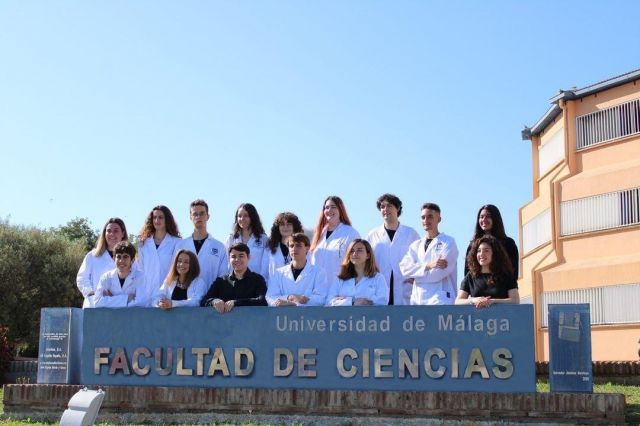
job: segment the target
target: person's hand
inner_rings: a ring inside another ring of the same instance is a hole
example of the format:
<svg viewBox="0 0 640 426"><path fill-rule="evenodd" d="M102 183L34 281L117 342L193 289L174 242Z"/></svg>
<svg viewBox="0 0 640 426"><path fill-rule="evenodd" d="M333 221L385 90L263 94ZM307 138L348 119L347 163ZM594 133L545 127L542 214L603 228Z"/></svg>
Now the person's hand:
<svg viewBox="0 0 640 426"><path fill-rule="evenodd" d="M158 303L158 306L160 309L167 310L172 308L172 302L171 300L166 298L162 298Z"/></svg>
<svg viewBox="0 0 640 426"><path fill-rule="evenodd" d="M128 298L127 303L129 303L135 299L135 293L130 293L129 295L128 293Z"/></svg>
<svg viewBox="0 0 640 426"><path fill-rule="evenodd" d="M90 297L94 295L95 293L96 292L92 291L85 297Z"/></svg>
<svg viewBox="0 0 640 426"><path fill-rule="evenodd" d="M356 298L353 303L354 306L368 306L373 305L373 303L370 299L362 298Z"/></svg>
<svg viewBox="0 0 640 426"><path fill-rule="evenodd" d="M438 259L431 261L433 262L428 263L425 270L428 269L437 269L435 268L445 269L448 265L448 263L446 259L442 258L438 258Z"/></svg>
<svg viewBox="0 0 640 426"><path fill-rule="evenodd" d="M408 278L404 280L403 283L411 285L413 285L415 282L414 278Z"/></svg>
<svg viewBox="0 0 640 426"><path fill-rule="evenodd" d="M309 300L308 296L302 295L292 294L287 297L288 302L292 302L295 304L306 304Z"/></svg>
<svg viewBox="0 0 640 426"><path fill-rule="evenodd" d="M474 304L477 309L480 309L488 307L492 305L493 304L493 300L489 297L474 297L476 298L471 298L471 303Z"/></svg>
<svg viewBox="0 0 640 426"><path fill-rule="evenodd" d="M284 299L277 299L274 304L274 306L278 307L287 306L295 306L295 303Z"/></svg>
<svg viewBox="0 0 640 426"><path fill-rule="evenodd" d="M106 289L104 290L103 291L103 296L107 296L110 297L114 295L109 291L111 290Z"/></svg>
<svg viewBox="0 0 640 426"><path fill-rule="evenodd" d="M235 301L233 300L228 300L224 305L224 312L229 312L233 309L235 305Z"/></svg>
<svg viewBox="0 0 640 426"><path fill-rule="evenodd" d="M212 306L216 311L220 313L224 313L225 311L225 303L223 300L219 299L215 299L212 304Z"/></svg>

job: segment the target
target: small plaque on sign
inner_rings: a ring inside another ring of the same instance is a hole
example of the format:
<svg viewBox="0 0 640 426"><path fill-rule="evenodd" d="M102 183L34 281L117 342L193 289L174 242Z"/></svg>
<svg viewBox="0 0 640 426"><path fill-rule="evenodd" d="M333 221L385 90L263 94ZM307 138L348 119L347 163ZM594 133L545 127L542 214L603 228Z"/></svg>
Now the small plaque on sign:
<svg viewBox="0 0 640 426"><path fill-rule="evenodd" d="M42 308L41 314L37 382L49 384L79 384L80 354L82 331L82 310L78 308Z"/></svg>
<svg viewBox="0 0 640 426"><path fill-rule="evenodd" d="M549 318L548 322L549 330L550 360L549 371L550 391L555 392L586 392L590 393L593 391L590 316L589 304L564 304L560 305L549 305Z"/></svg>

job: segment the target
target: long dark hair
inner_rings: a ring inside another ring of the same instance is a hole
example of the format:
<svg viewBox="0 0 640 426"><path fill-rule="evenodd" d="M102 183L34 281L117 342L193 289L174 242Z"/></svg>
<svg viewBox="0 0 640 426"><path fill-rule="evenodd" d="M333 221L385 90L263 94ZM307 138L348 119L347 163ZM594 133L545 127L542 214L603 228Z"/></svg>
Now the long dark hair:
<svg viewBox="0 0 640 426"><path fill-rule="evenodd" d="M194 279L200 275L200 269L199 262L197 257L194 253L189 250L185 249L180 249L173 258L172 265L164 282L168 284L179 279L179 274L177 270L178 257L182 254L186 254L189 258L189 270L186 275L186 282L180 284L188 288Z"/></svg>
<svg viewBox="0 0 640 426"><path fill-rule="evenodd" d="M238 224L237 219L237 214L240 209L244 209L248 213L251 223L250 222L251 232L255 238L259 239L265 232L258 213L256 207L249 203L242 203L236 210L234 219L233 232L233 237L236 238L241 235L241 229Z"/></svg>
<svg viewBox="0 0 640 426"><path fill-rule="evenodd" d="M480 245L484 243L488 244L492 250L492 260L489 268L491 272L491 276L488 281L489 284L494 284L498 281L513 278L513 270L511 262L502 244L493 235L484 235L473 241L466 260L472 277L477 278L481 272L481 266L477 259L477 252Z"/></svg>
<svg viewBox="0 0 640 426"><path fill-rule="evenodd" d="M145 220L145 222L139 234L140 241L143 242L144 241L155 233L155 229L153 223L153 211L159 210L163 212L165 219L166 232L171 235L175 237L181 237L175 220L169 208L163 205L158 205L153 207L148 215Z"/></svg>
<svg viewBox="0 0 640 426"><path fill-rule="evenodd" d="M500 240L506 239L506 235L503 220L501 214L498 208L495 205L489 204L481 206L476 215L475 230L473 240L476 240L486 234L482 229L479 224L479 218L482 211L486 209L490 214L492 219L492 227L488 234L493 236Z"/></svg>
<svg viewBox="0 0 640 426"><path fill-rule="evenodd" d="M293 234L304 232L302 225L298 217L294 213L290 212L282 212L277 215L271 227L269 239L268 243L268 247L272 254L275 254L278 248L280 243L284 243L282 240L282 236L279 229L279 226L285 223L291 223L293 226Z"/></svg>

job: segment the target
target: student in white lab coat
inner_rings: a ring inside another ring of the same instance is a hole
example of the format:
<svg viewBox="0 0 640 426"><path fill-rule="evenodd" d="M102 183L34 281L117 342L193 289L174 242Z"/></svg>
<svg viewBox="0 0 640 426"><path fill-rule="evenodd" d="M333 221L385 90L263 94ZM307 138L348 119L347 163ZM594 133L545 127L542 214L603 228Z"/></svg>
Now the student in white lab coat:
<svg viewBox="0 0 640 426"><path fill-rule="evenodd" d="M273 223L268 241L267 250L263 256L263 263L262 270L267 272L266 280L268 285L270 278L274 275L276 269L291 263L291 258L287 242L288 238L294 234L304 232L303 227L298 217L294 214L290 212L283 212L278 214Z"/></svg>
<svg viewBox="0 0 640 426"><path fill-rule="evenodd" d="M210 217L208 205L203 199L196 199L190 205L190 218L194 226L194 232L190 237L180 240L176 245L176 252L183 248L197 254L200 268L200 273L199 277L204 281L206 291L209 289L217 277L222 276L227 273L228 264L226 251L224 245L210 235L207 230L207 223Z"/></svg>
<svg viewBox="0 0 640 426"><path fill-rule="evenodd" d="M269 306L324 306L328 290L328 285L325 271L313 265L306 259L310 246L309 238L302 232L291 235L287 242L288 250L292 259L290 265L279 267L271 277L266 296Z"/></svg>
<svg viewBox="0 0 640 426"><path fill-rule="evenodd" d="M139 235L140 242L139 251L138 264L144 273L148 283L153 291L159 289L164 279L169 272L174 255L176 243L181 239L178 227L169 208L163 205L158 205L153 208L147 217Z"/></svg>
<svg viewBox="0 0 640 426"><path fill-rule="evenodd" d="M387 305L389 296L388 288L383 276L379 271L371 245L364 239L355 239L349 246L342 262L340 272L330 288L327 300L327 306L354 306Z"/></svg>
<svg viewBox="0 0 640 426"><path fill-rule="evenodd" d="M378 198L376 205L383 218L383 224L370 231L367 238L373 249L378 266L385 279L389 288L389 305L408 305L410 301L411 286L405 284L413 282L411 278L405 278L400 271L399 264L411 244L420 238L418 234L413 228L401 224L398 219L402 212L402 202L396 195L386 193Z"/></svg>
<svg viewBox="0 0 640 426"><path fill-rule="evenodd" d="M117 243L124 240L128 240L128 236L125 224L121 218L110 218L106 222L98 239L95 248L88 253L84 258L77 275L77 287L84 297L83 308L93 307L95 291L102 275L106 272L114 269L116 265L113 259L113 251Z"/></svg>
<svg viewBox="0 0 640 426"><path fill-rule="evenodd" d="M226 240L225 245L226 250L237 243L245 243L249 248L251 253L250 260L248 267L252 271L260 274L266 279L267 275L266 264L263 266L263 258L266 253L268 238L265 232L256 208L251 203L243 203L237 208L233 227L233 231Z"/></svg>
<svg viewBox="0 0 640 426"><path fill-rule="evenodd" d="M104 308L149 307L150 298L150 292L142 271L138 269L132 268L136 253L135 247L128 241L122 241L114 247L114 259L116 264L116 268L103 274L98 283L95 294L95 308Z"/></svg>
<svg viewBox="0 0 640 426"><path fill-rule="evenodd" d="M311 243L311 263L325 269L329 282L333 281L339 272L342 259L347 252L347 248L353 239L360 238L359 233L352 227L343 202L338 196L328 196L323 204L323 208L319 216Z"/></svg>
<svg viewBox="0 0 640 426"><path fill-rule="evenodd" d="M170 270L161 287L154 292L152 306L165 310L178 307L198 307L205 294L205 285L201 278L199 278L200 272L198 259L195 253L185 249L181 249L176 253Z"/></svg>
<svg viewBox="0 0 640 426"><path fill-rule="evenodd" d="M421 222L426 233L424 237L412 244L400 264L400 270L404 277L414 279L410 301L410 305L446 305L454 303L457 291L457 263L458 251L454 238L439 232L439 224L441 220L440 207L433 203L424 203L421 210Z"/></svg>

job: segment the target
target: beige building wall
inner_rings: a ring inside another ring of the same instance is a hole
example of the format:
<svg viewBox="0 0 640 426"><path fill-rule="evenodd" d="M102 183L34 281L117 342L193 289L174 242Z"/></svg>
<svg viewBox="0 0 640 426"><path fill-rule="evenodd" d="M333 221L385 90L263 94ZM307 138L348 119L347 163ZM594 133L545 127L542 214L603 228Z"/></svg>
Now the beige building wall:
<svg viewBox="0 0 640 426"><path fill-rule="evenodd" d="M541 304L543 293L626 284L640 284L640 228L638 224L617 228L566 236L561 236L561 210L563 202L640 187L640 135L636 134L576 151L576 117L640 98L640 81L595 93L580 99L558 102L562 112L541 133L531 136L533 175L533 200L520 209L521 236L525 227L548 208L551 213L551 239L533 250L522 252L519 285L522 297L529 297L536 306L536 360L549 360L547 330L543 325ZM639 359L640 323L630 324L592 325L593 360L635 360ZM565 158L546 170L539 171L540 149L557 135L557 131L564 132ZM525 236L519 241L523 249Z"/></svg>

